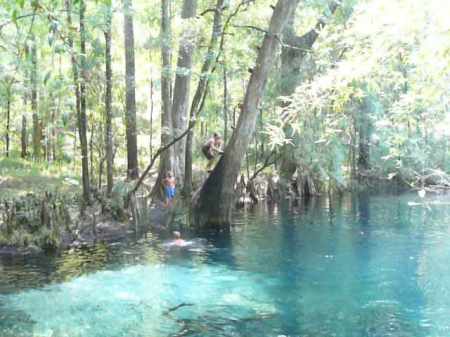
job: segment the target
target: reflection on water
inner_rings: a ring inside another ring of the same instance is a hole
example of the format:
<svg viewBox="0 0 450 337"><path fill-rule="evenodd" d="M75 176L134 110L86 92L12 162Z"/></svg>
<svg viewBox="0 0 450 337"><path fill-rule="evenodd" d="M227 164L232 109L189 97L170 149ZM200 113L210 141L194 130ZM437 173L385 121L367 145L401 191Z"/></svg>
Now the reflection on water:
<svg viewBox="0 0 450 337"><path fill-rule="evenodd" d="M333 200L317 199L295 205L274 205L241 211L230 234L201 239L187 238L198 245L169 250L164 239L148 234L137 241L123 242L108 246L101 244L89 249L66 251L60 257L18 258L1 258L0 263L0 336L66 336L70 337L125 336L246 336L343 336L450 337L450 208L444 204L435 204L445 198L426 199L427 205L408 206L409 201L419 202L415 195L373 197L365 193Z"/></svg>

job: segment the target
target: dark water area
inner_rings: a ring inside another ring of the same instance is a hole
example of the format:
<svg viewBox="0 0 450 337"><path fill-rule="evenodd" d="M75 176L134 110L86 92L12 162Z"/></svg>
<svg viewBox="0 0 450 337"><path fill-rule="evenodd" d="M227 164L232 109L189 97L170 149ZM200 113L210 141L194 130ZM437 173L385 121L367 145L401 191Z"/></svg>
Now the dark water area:
<svg viewBox="0 0 450 337"><path fill-rule="evenodd" d="M184 232L185 238L193 242L186 247L168 246L166 239L150 233L110 245L100 244L88 249L73 249L52 257L0 257L0 336L104 337L129 336L143 337L182 336L234 336L251 337L268 336L339 337L390 336L419 337L423 336L450 337L450 196L420 198L415 194L405 194L400 196L359 194L332 200L324 198L311 200L308 204L261 206L237 212L231 233L199 238Z"/></svg>

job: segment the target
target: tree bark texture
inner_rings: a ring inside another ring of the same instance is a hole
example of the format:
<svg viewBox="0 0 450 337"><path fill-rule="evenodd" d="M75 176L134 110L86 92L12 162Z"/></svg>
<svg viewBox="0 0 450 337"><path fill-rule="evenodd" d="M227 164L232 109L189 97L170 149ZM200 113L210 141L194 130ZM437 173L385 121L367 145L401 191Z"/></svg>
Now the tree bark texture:
<svg viewBox="0 0 450 337"><path fill-rule="evenodd" d="M7 95L8 95L7 100L7 104L6 111L7 115L6 128L6 157L9 157L10 147L10 117L11 97L11 93L9 88Z"/></svg>
<svg viewBox="0 0 450 337"><path fill-rule="evenodd" d="M227 72L225 60L224 58L223 67L223 113L224 127L223 134L224 138L224 142L226 145L228 138L228 87Z"/></svg>
<svg viewBox="0 0 450 337"><path fill-rule="evenodd" d="M283 40L285 44L282 49L281 54L281 64L280 73L281 77L279 89L280 96L286 97L292 95L297 87L302 81L302 64L308 52L312 48L318 37L320 32L325 26L326 22L322 19L318 20L314 28L303 35L297 36L295 32L295 16L292 15L286 19L287 23L283 31ZM292 140L292 144L287 144L282 147L281 152L280 179L281 177L280 185L283 191L285 190L297 168L294 148L298 142L297 138L293 129L287 122L284 129L286 136ZM337 3L333 1L329 7L329 11L332 15L338 7ZM285 107L290 103L281 101L280 103L281 107ZM298 6L299 0L294 0Z"/></svg>
<svg viewBox="0 0 450 337"><path fill-rule="evenodd" d="M126 82L126 128L127 150L127 177L130 179L135 179L139 177L138 166L137 132L136 119L135 79L135 64L134 41L133 16L132 9L132 0L123 0L124 22L125 54Z"/></svg>
<svg viewBox="0 0 450 337"><path fill-rule="evenodd" d="M149 123L150 121L149 140L149 145L150 159L153 155L153 125L154 105L154 101L153 97L154 89L154 84L153 79L154 78L150 77L150 108L149 110L150 116Z"/></svg>
<svg viewBox="0 0 450 337"><path fill-rule="evenodd" d="M81 76L79 95L80 99L80 107L78 119L78 126L80 141L82 160L82 173L83 193L84 201L89 204L90 202L90 187L88 154L87 131L86 102L86 85L87 81L86 58L86 37L84 16L86 8L84 0L80 0L79 3L80 45L80 54Z"/></svg>
<svg viewBox="0 0 450 337"><path fill-rule="evenodd" d="M86 116L84 116L84 127L83 122L81 106L81 90L78 66L75 48L74 50L73 36L71 32L69 32L68 41L71 57L72 71L75 89L75 104L77 119L77 126L80 140L82 160L82 175L83 199L86 203L90 203L90 192L88 163L86 129ZM84 29L84 11L85 9L83 1L80 1L80 43L85 34ZM72 18L71 20L72 5L71 0L65 0L65 4L67 15L67 23L69 27L72 27ZM74 140L74 144L76 144L76 137ZM84 101L84 109L85 107L85 99Z"/></svg>
<svg viewBox="0 0 450 337"><path fill-rule="evenodd" d="M184 30L179 44L177 66L174 89L172 107L172 117L174 137L177 137L186 130L188 126L187 119L190 91L192 59L195 43L196 34L192 27L193 25L188 20L195 19L197 4L197 0L184 0L181 18L185 20L184 25ZM178 182L182 185L184 180L185 160L185 155L186 141L183 139L174 145L174 159L175 161L173 169Z"/></svg>
<svg viewBox="0 0 450 337"><path fill-rule="evenodd" d="M40 160L41 156L41 142L42 134L39 121L38 110L38 105L37 98L38 100L37 77L37 53L36 40L33 34L32 36L31 57L32 68L31 66L31 101L32 117L33 127L32 131L33 151L33 158L36 160Z"/></svg>
<svg viewBox="0 0 450 337"><path fill-rule="evenodd" d="M246 150L254 132L259 111L258 107L261 101L266 84L269 72L272 67L280 41L280 36L287 17L291 16L296 6L296 0L278 0L271 19L268 31L265 36L247 87L243 105L243 110L239 117L238 123L221 159L203 185L194 204L194 220L198 227L208 226L213 228L228 227L231 221L231 214L235 199L234 185L237 179Z"/></svg>
<svg viewBox="0 0 450 337"><path fill-rule="evenodd" d="M161 83L161 99L162 105L161 112L161 145L163 146L168 144L171 140L173 136L172 126L173 127L171 111L171 102L172 98L171 93L172 82L171 57L171 25L170 6L171 0L161 0L161 25L160 30L161 50L162 60ZM161 154L159 165L158 176L151 193L152 197L160 200L164 200L164 192L162 188L162 183L167 171L172 171L173 165L173 158L174 150L172 146Z"/></svg>
<svg viewBox="0 0 450 337"><path fill-rule="evenodd" d="M27 156L27 120L25 115L22 115L22 119L21 138L21 158L26 158Z"/></svg>
<svg viewBox="0 0 450 337"><path fill-rule="evenodd" d="M111 56L111 35L112 13L111 3L110 5L109 3L106 14L106 29L104 33L105 39L105 76L106 80L105 101L105 135L106 153L107 175L107 193L109 197L111 194L114 182L113 177L113 145L112 122L112 79Z"/></svg>
<svg viewBox="0 0 450 337"><path fill-rule="evenodd" d="M365 171L370 170L370 139L372 131L372 124L370 118L371 111L372 107L370 100L370 96L365 96L358 112L358 131L359 135L358 148L358 177L363 180Z"/></svg>
<svg viewBox="0 0 450 337"><path fill-rule="evenodd" d="M189 121L190 125L195 125L197 117L201 109L202 102L205 97L209 80L210 72L216 61L218 43L220 35L222 32L222 16L225 0L218 0L216 4L210 41L205 59L201 69L201 75L192 102L189 115ZM194 133L194 128L191 128L191 130L188 134L186 140L185 156L184 187L184 194L186 198L190 198L192 193L192 152Z"/></svg>

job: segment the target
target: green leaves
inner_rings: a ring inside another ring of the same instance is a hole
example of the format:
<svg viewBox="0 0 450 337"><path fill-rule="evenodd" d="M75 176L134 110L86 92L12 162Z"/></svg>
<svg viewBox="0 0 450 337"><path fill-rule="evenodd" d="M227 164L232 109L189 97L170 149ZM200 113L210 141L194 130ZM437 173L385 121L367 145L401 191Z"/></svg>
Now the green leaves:
<svg viewBox="0 0 450 337"><path fill-rule="evenodd" d="M14 9L12 13L12 14L11 18L14 23L17 24L17 20L18 14L19 13L17 9Z"/></svg>

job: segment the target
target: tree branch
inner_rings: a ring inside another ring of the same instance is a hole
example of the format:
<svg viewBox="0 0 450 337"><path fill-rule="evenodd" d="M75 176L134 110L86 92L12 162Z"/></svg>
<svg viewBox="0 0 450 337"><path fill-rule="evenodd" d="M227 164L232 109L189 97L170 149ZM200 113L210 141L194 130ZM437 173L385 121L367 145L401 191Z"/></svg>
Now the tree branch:
<svg viewBox="0 0 450 337"><path fill-rule="evenodd" d="M266 168L272 166L277 160L279 156L276 156L271 162L270 160L275 153L276 153L274 149L266 158L262 166L254 172L252 176L249 179L249 181L253 181L257 176L260 173Z"/></svg>
<svg viewBox="0 0 450 337"><path fill-rule="evenodd" d="M26 14L16 17L16 19L14 20L9 20L0 24L0 30L2 29L9 24L10 24L17 21L18 20L33 16L33 18L36 14L36 12L32 12L34 13Z"/></svg>
<svg viewBox="0 0 450 337"><path fill-rule="evenodd" d="M145 178L153 166L157 158L164 152L187 135L191 129L195 126L195 124L191 124L184 132L177 137L175 138L169 143L165 145L160 147L152 158L149 164L145 170L141 175L136 183L135 187L128 193L127 197L127 201L129 201L133 193L134 194L138 190L142 183Z"/></svg>
<svg viewBox="0 0 450 337"><path fill-rule="evenodd" d="M199 16L203 16L208 13L211 12L215 12L218 10L215 8L209 8L205 10L199 14Z"/></svg>
<svg viewBox="0 0 450 337"><path fill-rule="evenodd" d="M255 30L266 34L270 34L269 33L268 31L256 26L248 25L232 25L232 27L237 28L243 28Z"/></svg>
<svg viewBox="0 0 450 337"><path fill-rule="evenodd" d="M324 28L326 24L327 13L325 12L318 20L315 26L311 30L304 34L300 36L295 36L287 41L285 46L289 48L300 49L307 51L309 51L317 38L319 34L318 32ZM337 1L333 1L329 6L328 11L330 12L330 16L333 15L339 6L339 4Z"/></svg>
<svg viewBox="0 0 450 337"><path fill-rule="evenodd" d="M275 37L283 48L288 48L298 50L305 52L310 52L310 48L305 48L299 47L303 45L302 43L293 42L289 43L285 43L278 35L273 36ZM256 26L248 25L234 25L231 27L238 28L251 29L265 34L269 34L269 32L263 29ZM298 39L302 39L305 35L310 34L308 33Z"/></svg>

